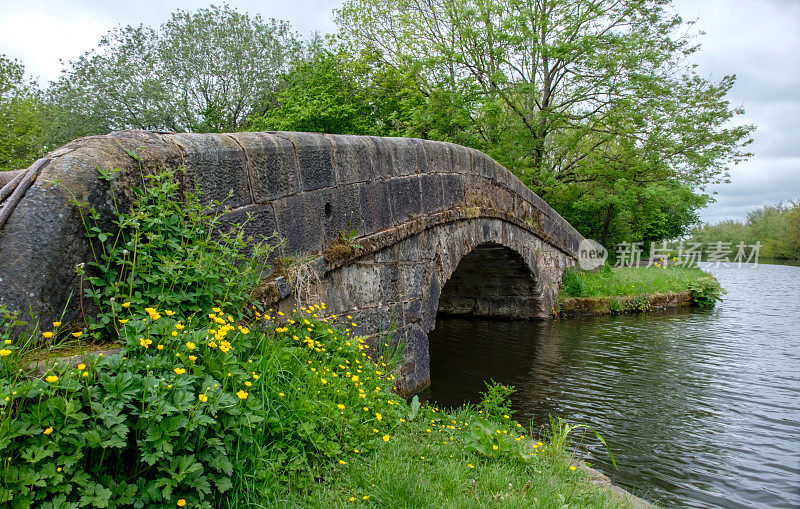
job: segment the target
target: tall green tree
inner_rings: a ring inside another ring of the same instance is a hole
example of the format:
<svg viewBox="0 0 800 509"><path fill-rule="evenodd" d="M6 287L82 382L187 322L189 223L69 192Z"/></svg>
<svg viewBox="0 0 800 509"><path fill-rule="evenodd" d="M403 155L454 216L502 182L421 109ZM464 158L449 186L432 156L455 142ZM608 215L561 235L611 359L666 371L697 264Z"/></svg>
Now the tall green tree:
<svg viewBox="0 0 800 509"><path fill-rule="evenodd" d="M43 108L40 92L34 83L27 81L23 64L0 53L0 171L17 169L27 167L42 151L43 119Z"/></svg>
<svg viewBox="0 0 800 509"><path fill-rule="evenodd" d="M287 22L242 13L226 5L212 6L192 12L179 10L157 29L144 26L119 28L104 36L98 48L69 63L59 80L52 84L48 94L56 115L52 138L61 143L79 136L126 128L200 132L231 131L240 128L253 110L264 110L264 105L277 90L279 73L285 72L302 51L302 44Z"/></svg>
<svg viewBox="0 0 800 509"><path fill-rule="evenodd" d="M683 221L694 221L692 211L705 202L701 187L728 179L728 167L746 158L751 126L731 125L730 120L742 111L731 107L725 97L735 81L732 75L715 82L701 77L687 59L699 48L686 34L690 27L671 9L670 0L349 0L336 14L340 40L352 53L369 52L379 55L385 66L404 70L417 63L415 76L418 88L428 98L428 107L414 119L430 136L467 144L485 151L512 170L559 211L569 211L578 189L602 199L604 209L585 215L587 222L576 225L585 232L614 230L613 221L634 210L627 204L652 196L657 189L673 189ZM675 227L662 227L664 236Z"/></svg>
<svg viewBox="0 0 800 509"><path fill-rule="evenodd" d="M391 68L381 69L376 66L376 61L367 57L357 58L345 52L334 52L319 46L282 78L281 90L276 94L263 115L253 116L247 126L247 130L283 130L362 135L396 136L405 134L404 129L409 125L412 113L422 102L411 81Z"/></svg>

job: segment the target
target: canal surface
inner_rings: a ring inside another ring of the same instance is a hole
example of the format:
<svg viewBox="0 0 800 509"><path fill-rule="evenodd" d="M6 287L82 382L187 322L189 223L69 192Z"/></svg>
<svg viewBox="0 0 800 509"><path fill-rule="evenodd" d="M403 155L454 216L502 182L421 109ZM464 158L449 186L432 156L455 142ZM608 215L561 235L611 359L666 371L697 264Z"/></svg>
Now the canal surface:
<svg viewBox="0 0 800 509"><path fill-rule="evenodd" d="M647 499L671 507L800 507L800 267L761 264L757 266L706 268L716 276L727 291L724 302L711 311L677 311L635 315L540 322L496 321L440 317L431 335L431 399L447 407L478 401L486 379L513 385L518 389L512 400L518 420L539 427L547 423L548 413L559 416L574 424L587 423L600 432L612 448L620 471L615 471L604 449L588 434L578 450L582 457L612 478L615 483Z"/></svg>

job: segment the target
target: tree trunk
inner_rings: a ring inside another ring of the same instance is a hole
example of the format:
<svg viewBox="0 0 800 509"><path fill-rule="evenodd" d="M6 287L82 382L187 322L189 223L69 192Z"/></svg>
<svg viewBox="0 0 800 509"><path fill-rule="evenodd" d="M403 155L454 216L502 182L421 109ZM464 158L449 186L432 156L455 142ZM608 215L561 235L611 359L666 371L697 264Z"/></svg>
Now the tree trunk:
<svg viewBox="0 0 800 509"><path fill-rule="evenodd" d="M612 202L608 207L605 218L602 231L600 243L605 247L607 238L608 231L613 214L613 208L614 206Z"/></svg>

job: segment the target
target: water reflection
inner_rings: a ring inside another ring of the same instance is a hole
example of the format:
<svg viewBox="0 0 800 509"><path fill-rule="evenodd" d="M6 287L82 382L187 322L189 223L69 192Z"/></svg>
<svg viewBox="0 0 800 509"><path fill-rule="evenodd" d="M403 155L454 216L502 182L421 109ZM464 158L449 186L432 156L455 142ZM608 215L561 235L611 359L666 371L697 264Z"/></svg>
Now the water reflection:
<svg viewBox="0 0 800 509"><path fill-rule="evenodd" d="M518 390L513 401L519 420L541 426L550 412L574 423L588 423L600 430L613 449L621 471L613 471L599 446L589 445L590 460L622 486L662 504L698 507L797 507L800 503L800 337L795 326L800 313L800 267L763 266L753 269L712 269L729 292L724 304L711 312L679 311L633 316L606 317L552 322L520 322L441 318L431 336L432 399L447 407L477 401L485 380L492 379L516 386Z"/></svg>

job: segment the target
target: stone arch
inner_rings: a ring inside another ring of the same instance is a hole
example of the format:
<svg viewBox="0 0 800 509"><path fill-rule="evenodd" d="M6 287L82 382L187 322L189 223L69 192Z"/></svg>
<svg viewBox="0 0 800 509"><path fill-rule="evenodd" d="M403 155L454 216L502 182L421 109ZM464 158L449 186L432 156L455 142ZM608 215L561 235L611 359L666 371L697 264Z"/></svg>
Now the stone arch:
<svg viewBox="0 0 800 509"><path fill-rule="evenodd" d="M438 303L437 312L442 314L527 319L538 317L539 312L537 301L537 288L533 270L518 252L511 248L496 242L490 241L479 244L462 258L453 272L442 288Z"/></svg>

